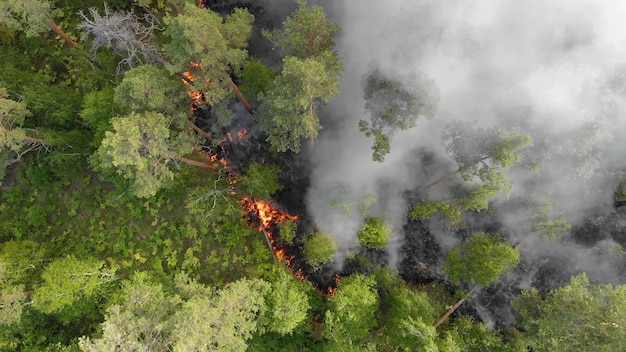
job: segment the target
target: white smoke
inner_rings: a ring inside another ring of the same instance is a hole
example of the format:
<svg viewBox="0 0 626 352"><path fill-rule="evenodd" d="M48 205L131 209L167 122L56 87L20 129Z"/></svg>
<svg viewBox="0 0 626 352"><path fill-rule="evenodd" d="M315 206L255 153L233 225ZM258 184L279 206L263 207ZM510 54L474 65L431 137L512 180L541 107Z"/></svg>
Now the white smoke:
<svg viewBox="0 0 626 352"><path fill-rule="evenodd" d="M621 67L626 58L626 1L612 0L599 2L590 0L486 0L470 1L432 0L381 1L367 0L334 1L327 7L341 24L342 32L336 47L345 64L340 94L322 113L325 125L312 156L314 169L307 198L308 209L318 226L332 233L339 241L343 250L338 257L355 246L357 231L364 218L358 211L346 212L331 206L342 194L341 189L348 187L350 196L344 198L355 210L368 192L380 199L376 215L384 216L394 228L396 248L403 237L402 227L406 220L407 205L402 194L456 168L452 162L439 162L434 166L422 165L418 151L424 147L446 160L440 142L441 126L453 120L473 121L480 126L501 126L531 133L535 141L535 152L544 162L540 176L513 169L511 176L516 188L515 197L533 191L552 198L557 202L556 212L575 225L589 209L610 206L614 182L607 182L606 168L617 169L625 164L619 154L624 150L626 71ZM401 73L421 71L436 82L441 94L437 115L432 121L420 120L417 127L396 136L384 164L371 161L372 142L358 131L357 121L369 118L363 108L362 79L372 64Z"/></svg>

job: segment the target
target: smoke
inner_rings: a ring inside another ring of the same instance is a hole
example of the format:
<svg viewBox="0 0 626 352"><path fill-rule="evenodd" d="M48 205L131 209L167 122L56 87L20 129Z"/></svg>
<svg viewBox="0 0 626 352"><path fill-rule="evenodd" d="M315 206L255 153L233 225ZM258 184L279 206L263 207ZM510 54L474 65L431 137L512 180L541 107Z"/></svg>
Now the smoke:
<svg viewBox="0 0 626 352"><path fill-rule="evenodd" d="M319 1L341 25L343 31L337 41L337 50L344 61L345 72L341 80L341 93L321 113L324 126L311 157L313 168L310 188L306 196L308 210L319 227L332 233L341 245L337 260L340 266L345 255L356 248L356 234L365 216L357 209L372 194L379 200L369 214L384 217L394 228L393 245L388 248L391 264L396 261L408 209L405 192L413 190L456 168L441 146L440 133L446 123L457 120L474 122L476 126L499 126L532 134L535 143L529 154L543 163L539 175L520 169L510 170L509 175L516 188L512 197L540 194L557 202L553 212L574 225L583 223L590 210L601 211L610 209L619 171L624 165L622 153L624 149L626 74L625 2L617 0L598 1L485 0L471 1L431 0L355 0L333 1ZM420 71L436 82L441 94L437 113L433 120L419 120L417 127L396 135L392 141L391 152L383 163L372 162L372 141L358 131L358 120L370 118L363 108L362 78L373 65L402 74ZM614 280L619 276L599 252L563 241L547 246L542 239L525 243L524 252L534 253L531 257L557 252L580 259L575 270L587 270L599 280ZM505 233L515 241L523 240L529 235L516 230L520 216L500 211L498 215ZM435 162L424 162L424 150L435 154ZM451 236L441 233L439 237L449 249ZM434 198L445 193L445 187L428 193Z"/></svg>

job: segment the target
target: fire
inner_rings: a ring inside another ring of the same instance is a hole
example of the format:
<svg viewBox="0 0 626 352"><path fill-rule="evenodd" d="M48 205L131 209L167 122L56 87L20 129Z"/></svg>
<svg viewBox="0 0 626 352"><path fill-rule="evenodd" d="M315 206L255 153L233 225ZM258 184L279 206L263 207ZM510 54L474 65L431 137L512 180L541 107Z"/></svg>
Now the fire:
<svg viewBox="0 0 626 352"><path fill-rule="evenodd" d="M244 137L248 132L247 128L242 130L237 133L238 138L240 139Z"/></svg>

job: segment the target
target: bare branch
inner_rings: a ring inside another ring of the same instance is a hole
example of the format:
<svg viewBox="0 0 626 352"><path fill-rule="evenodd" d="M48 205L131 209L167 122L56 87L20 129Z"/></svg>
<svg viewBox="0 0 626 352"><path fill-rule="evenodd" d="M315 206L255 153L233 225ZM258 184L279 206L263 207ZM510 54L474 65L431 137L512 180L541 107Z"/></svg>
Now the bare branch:
<svg viewBox="0 0 626 352"><path fill-rule="evenodd" d="M96 8L89 8L89 16L81 10L79 14L83 20L78 26L86 35L93 37L92 52L103 46L111 49L122 58L117 67L118 74L124 70L135 66L162 62L161 54L157 46L153 44L153 31L162 29L158 20L154 15L146 12L140 17L133 13L124 11L116 12L111 12L105 3L103 16Z"/></svg>

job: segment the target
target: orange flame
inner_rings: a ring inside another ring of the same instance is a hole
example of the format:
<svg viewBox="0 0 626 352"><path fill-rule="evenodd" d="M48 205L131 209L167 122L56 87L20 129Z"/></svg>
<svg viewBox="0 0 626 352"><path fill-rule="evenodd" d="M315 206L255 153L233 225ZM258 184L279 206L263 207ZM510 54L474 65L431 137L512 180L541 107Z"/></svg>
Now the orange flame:
<svg viewBox="0 0 626 352"><path fill-rule="evenodd" d="M244 137L248 132L247 128L242 130L237 133L238 138L240 139Z"/></svg>

